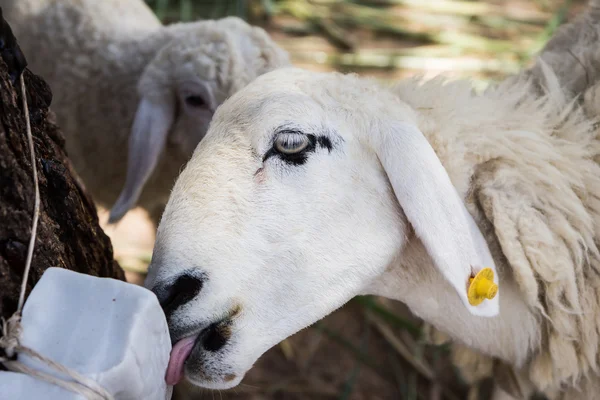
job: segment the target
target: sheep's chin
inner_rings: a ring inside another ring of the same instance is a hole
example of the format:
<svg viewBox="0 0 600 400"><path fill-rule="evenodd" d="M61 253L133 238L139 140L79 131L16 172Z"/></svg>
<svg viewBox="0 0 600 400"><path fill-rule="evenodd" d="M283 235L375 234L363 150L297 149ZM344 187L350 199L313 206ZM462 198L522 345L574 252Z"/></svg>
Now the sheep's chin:
<svg viewBox="0 0 600 400"><path fill-rule="evenodd" d="M200 346L196 346L197 342L195 337L190 338L186 338L175 344L174 349L179 346L184 348L179 355L172 353L171 358L175 357L174 364L174 368L179 368L180 374L174 374L178 378L173 380L173 373L169 374L169 369L167 372L167 383L171 385L177 384L184 378L191 383L196 386L208 389L223 390L230 389L240 384L249 368L243 368L237 363L232 364L224 360L225 354L217 352L215 353L202 350ZM184 349L190 341L194 343L191 349ZM183 359L176 359L179 357Z"/></svg>
<svg viewBox="0 0 600 400"><path fill-rule="evenodd" d="M240 373L234 373L218 374L214 377L207 373L202 369L195 369L189 364L197 364L199 360L197 359L198 355L192 352L185 364L184 373L186 379L192 384L206 389L221 390L231 389L239 385L245 376L246 370ZM232 370L230 367L227 367L228 372Z"/></svg>
<svg viewBox="0 0 600 400"><path fill-rule="evenodd" d="M193 375L186 375L188 381L195 385L206 389L217 390L224 390L231 389L239 385L246 374L241 374L230 381L218 380L208 380L194 377Z"/></svg>

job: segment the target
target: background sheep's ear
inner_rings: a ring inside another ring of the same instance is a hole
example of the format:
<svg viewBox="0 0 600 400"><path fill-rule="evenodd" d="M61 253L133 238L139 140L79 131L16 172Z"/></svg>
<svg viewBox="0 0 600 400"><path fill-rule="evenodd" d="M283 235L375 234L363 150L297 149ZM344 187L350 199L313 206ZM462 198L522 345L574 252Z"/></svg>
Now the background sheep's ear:
<svg viewBox="0 0 600 400"><path fill-rule="evenodd" d="M166 138L174 119L174 105L169 101L155 102L142 98L138 106L129 140L126 181L119 197L110 211L109 223L116 223L136 204L144 185L156 166L165 144Z"/></svg>
<svg viewBox="0 0 600 400"><path fill-rule="evenodd" d="M410 124L397 124L391 131L373 137L375 150L387 174L400 205L436 266L455 289L464 304L472 314L482 316L494 316L498 314L499 308L498 303L499 295L476 306L470 305L467 294L470 277L486 267L492 268L496 273L494 263L484 238L465 206L435 152L419 129ZM497 273L493 280L498 283Z"/></svg>

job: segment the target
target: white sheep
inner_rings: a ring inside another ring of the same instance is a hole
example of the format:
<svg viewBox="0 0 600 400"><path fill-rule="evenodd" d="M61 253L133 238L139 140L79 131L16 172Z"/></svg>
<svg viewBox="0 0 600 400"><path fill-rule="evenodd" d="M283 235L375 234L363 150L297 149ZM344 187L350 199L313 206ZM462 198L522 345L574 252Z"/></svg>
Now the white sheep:
<svg viewBox="0 0 600 400"><path fill-rule="evenodd" d="M163 26L142 0L0 0L7 19L13 28L33 72L39 74L50 84L54 95L52 108L65 135L67 151L78 173L98 203L106 207L112 206L110 220L115 223L131 208L137 204L148 210L153 220L157 222L176 177L205 133L214 110L223 101L257 76L279 66L289 65L289 55L277 46L261 28L251 26L235 17Z"/></svg>
<svg viewBox="0 0 600 400"><path fill-rule="evenodd" d="M536 389L552 399L592 399L599 393L600 297L600 134L595 124L600 108L570 101L550 67L542 66L545 93L535 94L535 84L524 76L508 80L478 96L467 81L406 80L389 89L372 80L336 73L316 73L288 67L264 74L223 103L214 116L211 127L176 182L161 221L146 285L155 291L166 312L174 345L167 376L168 383L176 383L184 374L196 385L218 389L236 386L259 356L279 341L322 318L358 294L373 294L401 300L418 316L463 344L503 362L517 375L525 395ZM467 297L470 277L486 266L495 271L496 296L474 305ZM600 93L600 83L590 82L588 91Z"/></svg>

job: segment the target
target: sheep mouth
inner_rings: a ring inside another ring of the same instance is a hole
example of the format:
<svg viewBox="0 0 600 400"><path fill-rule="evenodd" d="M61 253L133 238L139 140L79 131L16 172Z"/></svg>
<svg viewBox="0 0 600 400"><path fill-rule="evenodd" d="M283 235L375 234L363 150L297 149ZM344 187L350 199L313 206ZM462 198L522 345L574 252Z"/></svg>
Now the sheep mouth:
<svg viewBox="0 0 600 400"><path fill-rule="evenodd" d="M220 352L228 342L231 337L232 318L227 317L202 328L199 331L195 329L197 333L185 335L179 335L180 338L173 340L173 344L165 377L167 384L174 385L181 381L185 374L186 370L190 370L207 381L213 381L213 376L224 375L223 381L228 382L233 380L232 374L224 374L219 371L208 371L205 366L206 362L207 354Z"/></svg>

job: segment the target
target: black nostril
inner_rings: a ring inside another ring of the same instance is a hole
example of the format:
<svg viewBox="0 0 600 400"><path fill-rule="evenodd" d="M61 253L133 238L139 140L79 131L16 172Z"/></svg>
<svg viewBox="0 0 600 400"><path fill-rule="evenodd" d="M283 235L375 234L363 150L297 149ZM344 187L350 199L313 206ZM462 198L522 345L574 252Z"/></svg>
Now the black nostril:
<svg viewBox="0 0 600 400"><path fill-rule="evenodd" d="M208 351L215 352L221 349L226 343L230 335L231 330L228 324L220 323L214 323L209 326L202 334L202 344L204 349Z"/></svg>
<svg viewBox="0 0 600 400"><path fill-rule="evenodd" d="M185 274L180 276L171 284L164 286L160 286L153 288L161 306L167 316L180 306L192 300L201 290L204 282L204 276L194 276L189 274Z"/></svg>

